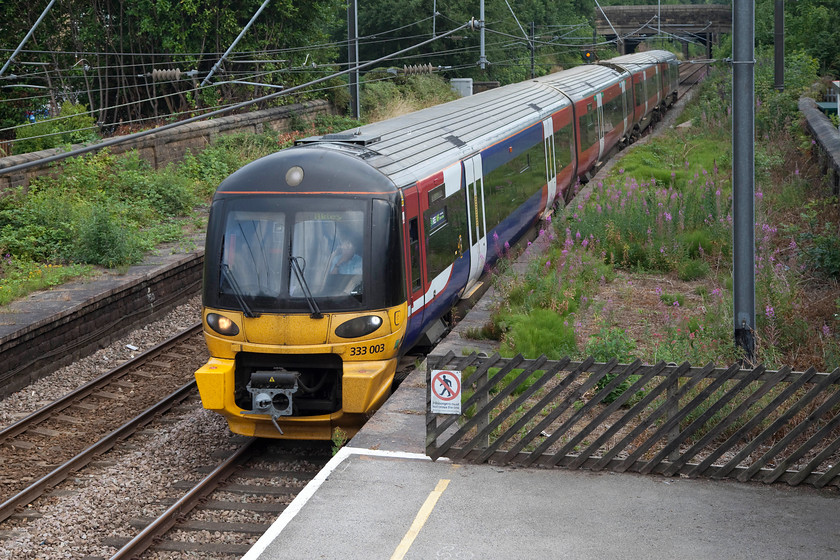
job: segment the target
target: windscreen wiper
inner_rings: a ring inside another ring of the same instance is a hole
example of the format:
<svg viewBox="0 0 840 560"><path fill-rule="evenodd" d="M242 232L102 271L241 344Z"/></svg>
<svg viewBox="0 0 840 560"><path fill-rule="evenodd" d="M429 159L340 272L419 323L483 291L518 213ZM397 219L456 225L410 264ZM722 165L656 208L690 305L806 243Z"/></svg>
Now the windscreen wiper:
<svg viewBox="0 0 840 560"><path fill-rule="evenodd" d="M295 274L296 278L302 289L305 296L311 312L311 318L318 319L323 318L323 314L321 313L316 301L312 295L304 276L303 271L297 260L303 257L293 256L290 255L290 265Z"/></svg>
<svg viewBox="0 0 840 560"><path fill-rule="evenodd" d="M233 291L235 298L239 304L245 316L249 318L255 318L257 316L246 303L240 288L234 274L227 263L221 263L221 270L226 278Z"/></svg>

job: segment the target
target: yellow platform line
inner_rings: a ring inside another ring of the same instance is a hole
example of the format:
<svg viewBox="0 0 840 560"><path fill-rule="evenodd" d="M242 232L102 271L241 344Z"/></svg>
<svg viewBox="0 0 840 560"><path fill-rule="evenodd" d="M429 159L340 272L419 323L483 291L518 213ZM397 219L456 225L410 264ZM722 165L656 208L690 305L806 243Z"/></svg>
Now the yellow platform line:
<svg viewBox="0 0 840 560"><path fill-rule="evenodd" d="M424 525L428 519L437 502L448 485L451 480L445 479L441 479L422 505L411 526L406 534L391 556L391 560L402 560L405 556Z"/></svg>

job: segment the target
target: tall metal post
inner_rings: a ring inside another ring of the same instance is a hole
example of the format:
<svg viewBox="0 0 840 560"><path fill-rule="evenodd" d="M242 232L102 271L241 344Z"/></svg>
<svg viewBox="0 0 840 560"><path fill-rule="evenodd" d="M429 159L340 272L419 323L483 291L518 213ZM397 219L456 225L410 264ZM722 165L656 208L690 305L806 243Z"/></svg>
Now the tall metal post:
<svg viewBox="0 0 840 560"><path fill-rule="evenodd" d="M359 82L359 77L358 62L358 0L349 0L347 9L348 29L348 60L350 72L349 77L350 101L350 108L353 118L359 119L361 114L360 107Z"/></svg>
<svg viewBox="0 0 840 560"><path fill-rule="evenodd" d="M755 11L754 0L733 0L733 131L733 210L734 282L733 286L734 306L734 335L736 344L742 348L747 362L754 362L755 346L755 280L754 271L755 255L754 214L754 58Z"/></svg>
<svg viewBox="0 0 840 560"><path fill-rule="evenodd" d="M531 74L531 79L535 79L535 22L531 21L530 24L530 38L529 42L530 52Z"/></svg>
<svg viewBox="0 0 840 560"><path fill-rule="evenodd" d="M480 3L480 58L479 63L482 70L486 68L486 62L487 62L485 50L485 0L481 0Z"/></svg>
<svg viewBox="0 0 840 560"><path fill-rule="evenodd" d="M779 91L784 91L784 59L785 55L784 42L784 0L775 0L774 37L774 75L775 81L774 88Z"/></svg>

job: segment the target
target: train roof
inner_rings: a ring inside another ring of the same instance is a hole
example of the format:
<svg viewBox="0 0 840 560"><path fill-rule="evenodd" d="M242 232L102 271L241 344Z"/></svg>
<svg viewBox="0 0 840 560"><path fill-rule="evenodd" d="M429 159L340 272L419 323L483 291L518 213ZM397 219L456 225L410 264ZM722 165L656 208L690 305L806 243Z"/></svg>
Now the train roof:
<svg viewBox="0 0 840 560"><path fill-rule="evenodd" d="M594 64L575 67L547 76L502 87L362 127L354 131L305 139L297 149L304 149L312 145L323 147L342 145L385 175L399 187L413 183L434 173L545 118L566 106L620 80L623 72L616 66ZM650 51L623 57L627 64L648 64L676 57L667 51Z"/></svg>
<svg viewBox="0 0 840 560"><path fill-rule="evenodd" d="M576 102L590 95L594 91L618 82L623 74L614 68L609 66L595 64L577 67L536 79L537 82L548 85L563 92Z"/></svg>
<svg viewBox="0 0 840 560"><path fill-rule="evenodd" d="M648 51L623 55L609 60L609 62L620 66L627 69L632 72L663 62L677 62L677 56L669 51L659 50Z"/></svg>
<svg viewBox="0 0 840 560"><path fill-rule="evenodd" d="M532 82L520 82L362 127L353 135L359 140L333 135L308 139L304 143L312 142L324 147L324 141L348 142L363 146L366 153L360 153L368 162L400 186L415 182L519 130L544 118L569 104L568 100L546 87Z"/></svg>

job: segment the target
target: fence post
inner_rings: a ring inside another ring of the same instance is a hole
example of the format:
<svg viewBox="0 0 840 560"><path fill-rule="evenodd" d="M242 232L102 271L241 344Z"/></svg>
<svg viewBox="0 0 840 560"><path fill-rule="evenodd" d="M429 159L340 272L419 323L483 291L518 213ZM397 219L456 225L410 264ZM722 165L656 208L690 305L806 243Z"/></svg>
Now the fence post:
<svg viewBox="0 0 840 560"><path fill-rule="evenodd" d="M675 366L670 373L666 391L666 421L669 421L677 415L679 411L679 401L677 397L679 386L679 375L673 375L677 372ZM667 435L668 444L676 440L680 431L679 423L670 429ZM668 455L668 460L672 462L676 461L680 455L680 451L677 447Z"/></svg>
<svg viewBox="0 0 840 560"><path fill-rule="evenodd" d="M486 392L480 395L477 403L477 407L476 411L479 416L479 420L476 427L478 433L479 433L488 426L490 417L489 410L484 413L489 401L490 386L488 387ZM489 434L477 443L484 449L488 448L490 444L490 439ZM484 383L490 379L490 368L486 368L485 377L480 383ZM479 383L475 383L474 386L480 385Z"/></svg>

